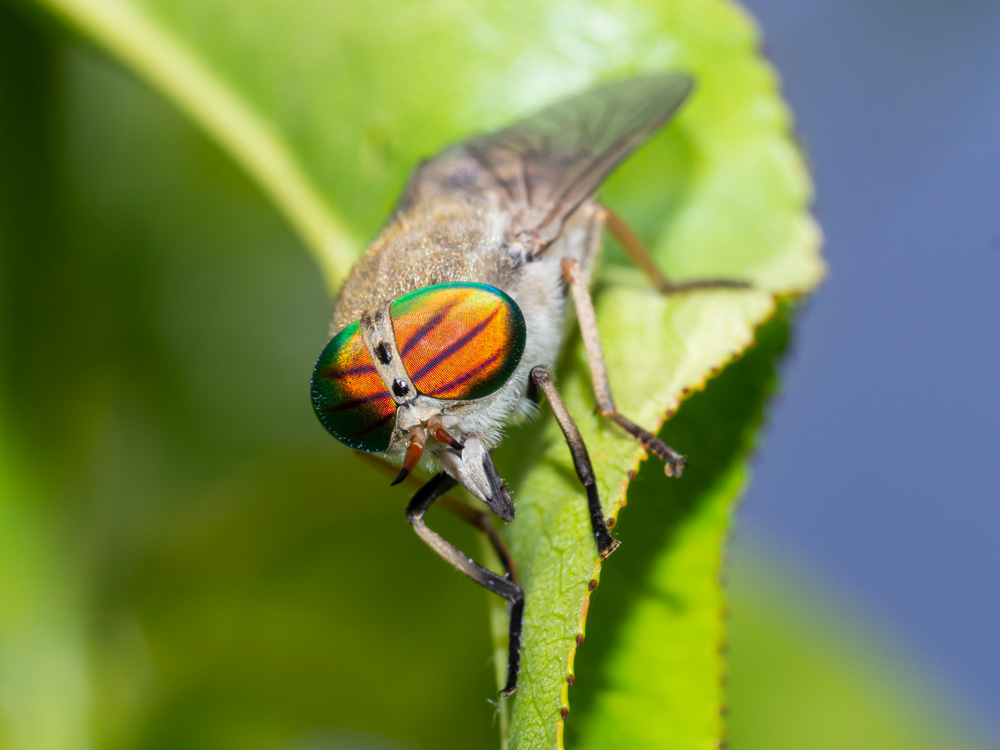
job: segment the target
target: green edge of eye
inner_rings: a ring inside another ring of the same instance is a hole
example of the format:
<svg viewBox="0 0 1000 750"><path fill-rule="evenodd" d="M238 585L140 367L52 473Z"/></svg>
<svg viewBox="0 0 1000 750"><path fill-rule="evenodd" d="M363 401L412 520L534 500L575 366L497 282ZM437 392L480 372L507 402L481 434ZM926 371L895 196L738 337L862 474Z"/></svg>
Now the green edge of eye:
<svg viewBox="0 0 1000 750"><path fill-rule="evenodd" d="M311 382L311 394L314 411L324 428L340 441L354 449L369 452L384 452L389 448L395 423L395 406L372 365L370 374L362 373L376 390L366 397L344 387L337 373L338 356L342 349L358 333L359 325L356 321L341 331L328 342L316 363ZM357 373L346 377L358 377Z"/></svg>

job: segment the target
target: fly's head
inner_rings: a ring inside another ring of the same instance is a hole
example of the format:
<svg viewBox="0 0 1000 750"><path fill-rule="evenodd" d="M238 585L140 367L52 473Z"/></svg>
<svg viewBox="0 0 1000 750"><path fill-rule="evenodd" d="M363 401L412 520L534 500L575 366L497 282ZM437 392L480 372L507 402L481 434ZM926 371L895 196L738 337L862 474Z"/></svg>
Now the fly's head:
<svg viewBox="0 0 1000 750"><path fill-rule="evenodd" d="M342 442L357 450L403 456L403 468L395 483L403 480L427 451L453 477L506 521L513 517L512 501L490 458L485 433L494 412L496 399L517 370L525 348L526 330L524 318L516 303L502 291L487 285L463 282L442 284L422 288L379 307L340 331L327 345L316 364L312 381L312 398L315 411L324 427Z"/></svg>

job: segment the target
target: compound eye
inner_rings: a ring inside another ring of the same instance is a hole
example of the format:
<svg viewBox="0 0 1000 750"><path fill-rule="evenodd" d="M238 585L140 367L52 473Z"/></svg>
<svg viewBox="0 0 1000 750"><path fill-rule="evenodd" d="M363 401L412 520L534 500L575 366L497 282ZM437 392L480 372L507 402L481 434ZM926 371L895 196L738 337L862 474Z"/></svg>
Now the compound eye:
<svg viewBox="0 0 1000 750"><path fill-rule="evenodd" d="M526 332L524 318L517 304L503 291L488 285L464 282L435 285L418 290L395 300L389 308L397 346L410 379L421 394L442 399L468 400L481 398L495 392L508 381L518 366L524 351Z"/></svg>
<svg viewBox="0 0 1000 750"><path fill-rule="evenodd" d="M396 405L377 372L359 330L359 324L355 322L340 332L327 344L315 366L312 382L312 400L317 416L326 429L342 442L354 449L370 452L382 452L388 449L395 423Z"/></svg>

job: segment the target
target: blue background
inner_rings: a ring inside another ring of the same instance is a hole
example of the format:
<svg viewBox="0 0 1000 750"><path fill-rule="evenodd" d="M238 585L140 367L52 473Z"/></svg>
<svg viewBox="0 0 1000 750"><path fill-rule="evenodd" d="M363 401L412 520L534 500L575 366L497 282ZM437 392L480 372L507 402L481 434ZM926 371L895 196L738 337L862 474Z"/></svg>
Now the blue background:
<svg viewBox="0 0 1000 750"><path fill-rule="evenodd" d="M1000 365L1000 3L813 0L751 0L746 3L764 29L767 51L779 70L815 174L818 193L816 212L824 231L831 276L799 317L796 338L741 513L732 569L733 586L740 586L740 559L749 555L745 530L799 556L863 603L906 647L922 654L930 667L996 727L1000 709L1000 543L1000 492L998 488L1000 405L997 389Z"/></svg>

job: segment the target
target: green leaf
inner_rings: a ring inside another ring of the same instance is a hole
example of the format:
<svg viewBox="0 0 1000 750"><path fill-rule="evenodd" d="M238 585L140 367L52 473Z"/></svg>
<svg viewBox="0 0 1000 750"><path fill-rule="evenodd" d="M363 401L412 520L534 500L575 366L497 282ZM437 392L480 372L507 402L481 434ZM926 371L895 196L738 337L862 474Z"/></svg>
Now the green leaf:
<svg viewBox="0 0 1000 750"><path fill-rule="evenodd" d="M573 708L580 716L567 727L574 748L709 748L722 735L723 675L725 670L720 654L726 639L722 614L726 606L718 581L724 542L734 500L744 483L745 463L768 396L776 383L775 365L789 338L785 311L759 331L757 346L686 403L668 428L670 437L698 457L679 483L666 478L655 466L644 466L629 490L630 507L620 526L620 536L627 541L602 576L585 644L577 660L581 678Z"/></svg>
<svg viewBox="0 0 1000 750"><path fill-rule="evenodd" d="M664 437L696 458L679 481L665 477L658 463L645 464L629 488L630 507L617 534L624 544L607 562L587 629L586 643L575 666L573 650L577 635L583 633L587 604L572 606L586 599L597 562L588 545L543 554L564 554L568 562L554 568L577 576L542 588L559 594L541 602L563 616L545 615L532 623L550 639L570 640L567 660L551 666L540 679L526 669L531 690L555 693L567 708L569 674L574 674L574 692L581 695L568 724L573 747L713 747L722 736L724 612L725 606L719 581L723 546L733 503L743 484L745 460L766 399L774 384L774 365L787 339L787 321L783 314L763 328L754 349L688 401L664 431ZM537 531L545 546L545 528L554 518L572 526L582 545L589 543L589 526L579 497L540 522ZM518 734L517 703L510 742L516 747L545 746L552 736ZM562 483L572 487L572 477L562 468L562 478L552 478L549 492L560 492ZM587 441L593 454L609 437L604 429ZM531 476L561 467L549 458ZM515 527L511 527L512 547L518 543ZM515 559L521 560L524 552L514 547ZM551 648L539 654L562 654ZM563 538L573 538L559 526ZM555 738L562 732L556 723Z"/></svg>
<svg viewBox="0 0 1000 750"><path fill-rule="evenodd" d="M815 234L805 211L809 185L789 142L774 81L755 54L754 37L744 19L715 4L703 4L698 33L670 17L671 43L699 82L699 95L669 132L622 169L605 192L605 200L646 232L664 268L680 277L719 276L753 279L759 287L783 292L804 291L819 278ZM510 747L560 747L577 637L582 634L590 584L600 572L580 489L557 427L550 421L539 436L513 435L522 444L508 450L531 458L515 481L519 517L505 532L518 565L527 598L521 684L510 708ZM595 300L611 378L620 410L641 424L656 427L681 399L750 343L754 329L774 312L771 296L759 293L715 292L663 299L633 272L617 269L602 275ZM665 569L700 555L705 566L686 595L693 622L708 626L708 632L687 622L664 620L658 636L688 655L660 691L681 688L686 700L671 705L653 685L646 688L661 710L655 714L674 734L678 747L713 747L721 738L721 601L717 579L719 554L731 503L739 486L739 466L713 463L715 445L689 440L668 426L664 439L690 457L692 473L700 462L719 470L711 485L676 492L704 492L681 525L699 531L696 537L665 538ZM579 340L573 341L561 368L559 385L590 449L607 513L613 516L623 503L630 470L635 470L640 451L614 428L593 414L593 397ZM660 482L645 484L638 502L671 502L676 497ZM721 417L703 427L717 435L741 430ZM623 546L607 563L612 569L628 551L628 535L622 532ZM502 618L494 617L495 637L502 643ZM584 713L587 727L602 723ZM605 678L583 672L579 680ZM607 732L593 735L608 743Z"/></svg>
<svg viewBox="0 0 1000 750"><path fill-rule="evenodd" d="M613 251L599 278L596 300L611 378L621 411L650 429L753 340L754 330L774 313L772 293L793 294L808 291L822 277L817 231L807 212L812 187L789 132L790 122L772 71L757 53L757 31L736 4L714 0L597 4L530 2L315 3L214 0L35 0L74 24L149 80L206 129L250 172L306 240L334 289L367 238L373 235L418 159L471 132L500 126L544 103L593 83L639 71L684 69L695 74L698 90L672 126L625 165L609 184L604 199L636 227L666 271L679 279L724 275L754 281L754 292L705 292L663 299ZM597 564L580 490L556 426L548 419L538 433L516 432L497 463L515 488L519 517L506 532L524 580L527 600L523 673L518 693L509 704L511 747L550 747L559 742L572 658ZM559 385L588 442L608 514L616 513L641 452L634 443L595 417L579 339L573 339L559 374ZM712 695L718 672L692 662L689 675L677 674L699 694ZM717 598L715 581L704 578L700 602ZM703 518L721 535L727 514ZM704 457L677 441L694 466ZM706 743L718 738L717 721L704 730ZM628 535L610 566L630 548Z"/></svg>
<svg viewBox="0 0 1000 750"><path fill-rule="evenodd" d="M40 494L16 460L23 457L6 429L6 414L0 412L0 566L5 572L0 581L0 631L3 645L0 655L4 686L14 687L0 717L0 739L9 742L9 747L70 747L86 732L87 717L83 707L86 694L86 649L79 622L71 616L77 601L73 577L65 575L61 550L47 531L38 501ZM54 685L61 687L58 695L49 688Z"/></svg>

